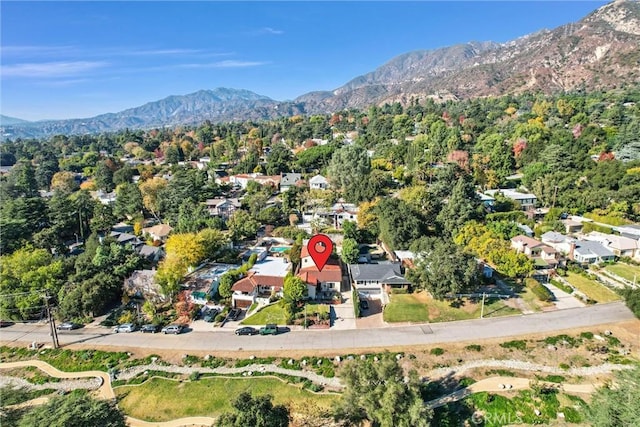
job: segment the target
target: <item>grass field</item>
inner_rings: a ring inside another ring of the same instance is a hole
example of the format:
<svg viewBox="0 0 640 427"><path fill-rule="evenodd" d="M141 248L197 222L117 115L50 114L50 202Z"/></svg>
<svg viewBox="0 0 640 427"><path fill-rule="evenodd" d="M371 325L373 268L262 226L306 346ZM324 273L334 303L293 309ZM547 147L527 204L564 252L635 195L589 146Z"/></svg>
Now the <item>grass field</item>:
<svg viewBox="0 0 640 427"><path fill-rule="evenodd" d="M272 394L275 403L290 406L297 412L305 408L318 408L329 409L341 398L337 394L314 394L297 386L287 384L276 378L205 378L191 382L184 382L155 378L137 386L123 386L115 389L118 399L118 405L127 415L144 420L157 422L192 416L216 416L233 409L231 405L233 398L246 390L255 396Z"/></svg>
<svg viewBox="0 0 640 427"><path fill-rule="evenodd" d="M241 322L241 324L248 325L264 325L268 323L273 323L282 325L286 324L287 318L284 309L277 303L264 308L258 312ZM307 315L310 316L320 313L329 313L329 306L325 304L307 304ZM302 309L301 313L304 313L304 309Z"/></svg>
<svg viewBox="0 0 640 427"><path fill-rule="evenodd" d="M593 280L572 272L567 273L566 280L577 289L583 293L589 298L599 303L603 303L621 300L620 296L605 286Z"/></svg>
<svg viewBox="0 0 640 427"><path fill-rule="evenodd" d="M613 265L606 265L605 270L613 273L627 280L632 281L634 280L634 276L635 274L636 283L640 283L640 267L622 263L618 263Z"/></svg>
<svg viewBox="0 0 640 427"><path fill-rule="evenodd" d="M425 293L404 295L400 294L391 295L391 301L384 311L384 320L388 322L441 322L479 318L482 310L480 301L471 301L465 298L461 307L451 307L451 301L446 300L442 301L434 300ZM508 315L520 314L520 311L507 306L502 300L485 300L484 317L494 317Z"/></svg>

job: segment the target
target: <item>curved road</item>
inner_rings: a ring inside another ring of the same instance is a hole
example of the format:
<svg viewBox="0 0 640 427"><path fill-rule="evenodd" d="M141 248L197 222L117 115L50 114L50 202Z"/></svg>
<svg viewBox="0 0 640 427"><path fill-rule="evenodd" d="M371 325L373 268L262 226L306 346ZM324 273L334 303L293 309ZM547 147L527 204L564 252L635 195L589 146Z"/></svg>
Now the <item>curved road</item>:
<svg viewBox="0 0 640 427"><path fill-rule="evenodd" d="M211 331L192 331L179 335L145 334L139 332L114 334L110 328L89 328L59 332L60 345L79 344L93 344L97 346L120 346L191 351L325 350L419 345L478 340L549 332L573 328L587 327L635 319L633 314L621 301L558 311L525 315L451 322L365 329L341 330L312 330L294 331L275 336L237 336L231 331L212 327ZM0 330L0 344L40 342L50 344L48 325L28 324L17 324Z"/></svg>

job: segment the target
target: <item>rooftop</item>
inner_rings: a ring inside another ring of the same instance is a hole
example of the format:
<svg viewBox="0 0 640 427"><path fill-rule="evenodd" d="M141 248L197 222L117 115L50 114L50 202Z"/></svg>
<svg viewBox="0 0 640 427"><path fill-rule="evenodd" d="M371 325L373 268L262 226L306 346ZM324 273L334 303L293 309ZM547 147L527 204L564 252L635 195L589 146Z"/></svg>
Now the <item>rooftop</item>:
<svg viewBox="0 0 640 427"><path fill-rule="evenodd" d="M282 257L275 257L267 256L264 260L257 263L251 269L256 275L271 276L284 277L291 269L291 263L288 262L286 258Z"/></svg>
<svg viewBox="0 0 640 427"><path fill-rule="evenodd" d="M396 263L386 263L384 264L350 264L349 267L352 277L354 281L379 281L388 284L409 284L410 282L403 277L400 270L400 265Z"/></svg>
<svg viewBox="0 0 640 427"><path fill-rule="evenodd" d="M574 249L574 253L578 253L585 256L592 255L599 257L610 257L614 256L613 252L608 249L598 242L594 241L584 240L580 240L576 242L576 248Z"/></svg>

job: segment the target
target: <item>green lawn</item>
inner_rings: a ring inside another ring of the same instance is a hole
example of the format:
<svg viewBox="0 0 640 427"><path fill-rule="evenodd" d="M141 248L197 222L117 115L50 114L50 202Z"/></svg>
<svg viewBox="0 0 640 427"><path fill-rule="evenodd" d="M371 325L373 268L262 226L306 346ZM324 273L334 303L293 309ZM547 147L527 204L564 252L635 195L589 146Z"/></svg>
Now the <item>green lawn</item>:
<svg viewBox="0 0 640 427"><path fill-rule="evenodd" d="M589 298L599 303L603 303L621 300L620 296L605 286L595 281L578 274L569 271L566 280L578 290L585 294Z"/></svg>
<svg viewBox="0 0 640 427"><path fill-rule="evenodd" d="M425 322L429 321L429 311L425 302L421 301L413 294L392 294L390 297L390 303L385 307L383 315L385 322Z"/></svg>
<svg viewBox="0 0 640 427"><path fill-rule="evenodd" d="M609 265L605 267L605 270L613 273L627 280L632 281L634 280L634 276L635 274L636 283L640 283L640 267L622 263L618 263L613 265Z"/></svg>
<svg viewBox="0 0 640 427"><path fill-rule="evenodd" d="M287 384L276 378L205 378L191 382L182 382L158 378L154 378L138 386L122 386L115 389L118 399L118 406L127 415L144 420L158 422L184 417L205 416L217 416L232 409L231 400L243 391L249 391L255 396L271 394L276 404L284 404L290 407L293 412L303 412L305 408L316 408L331 409L341 396L334 394L314 394L297 386Z"/></svg>
<svg viewBox="0 0 640 427"><path fill-rule="evenodd" d="M261 310L242 321L241 324L246 325L264 325L270 323L279 324L281 325L286 324L287 317L283 308L277 303L276 303L261 309Z"/></svg>
<svg viewBox="0 0 640 427"><path fill-rule="evenodd" d="M389 322L441 322L479 318L482 310L480 301L473 302L467 299L463 300L461 307L455 307L451 306L451 301L447 300L440 301L432 299L423 293L418 294L394 294L390 296L391 300L384 311L384 321ZM507 306L503 301L498 299L492 300L485 300L484 317L493 317L520 314L520 311Z"/></svg>
<svg viewBox="0 0 640 427"><path fill-rule="evenodd" d="M286 324L287 318L284 309L277 303L264 308L258 312L241 322L243 325L264 325L268 323L282 324ZM311 316L316 314L329 313L329 306L325 304L307 304L307 315ZM304 314L304 308L300 311Z"/></svg>

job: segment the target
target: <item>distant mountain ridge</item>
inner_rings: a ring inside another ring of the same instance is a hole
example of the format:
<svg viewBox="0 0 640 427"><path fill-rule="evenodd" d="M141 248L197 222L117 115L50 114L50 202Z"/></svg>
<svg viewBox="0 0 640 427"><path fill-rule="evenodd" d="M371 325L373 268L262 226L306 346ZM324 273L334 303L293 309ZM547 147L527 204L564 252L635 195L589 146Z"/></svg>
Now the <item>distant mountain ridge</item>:
<svg viewBox="0 0 640 427"><path fill-rule="evenodd" d="M215 122L268 119L299 114L331 113L347 108L361 108L395 102L408 103L411 99L422 100L432 98L440 101L536 91L548 94L561 91L607 89L640 82L640 3L635 0L612 2L594 11L578 22L564 25L552 30L541 30L506 43L472 42L429 50L421 50L401 54L371 72L355 78L333 91L317 91L304 94L292 101L281 102L246 90L220 88L212 90L202 90L188 95L172 96L119 112L100 115L92 118L21 123L2 120L2 133L4 138L49 136L54 134L91 133L130 128L148 128L198 123L208 120Z"/></svg>
<svg viewBox="0 0 640 427"><path fill-rule="evenodd" d="M0 126L10 125L23 124L29 123L28 121L17 118L6 116L4 115L0 115Z"/></svg>

